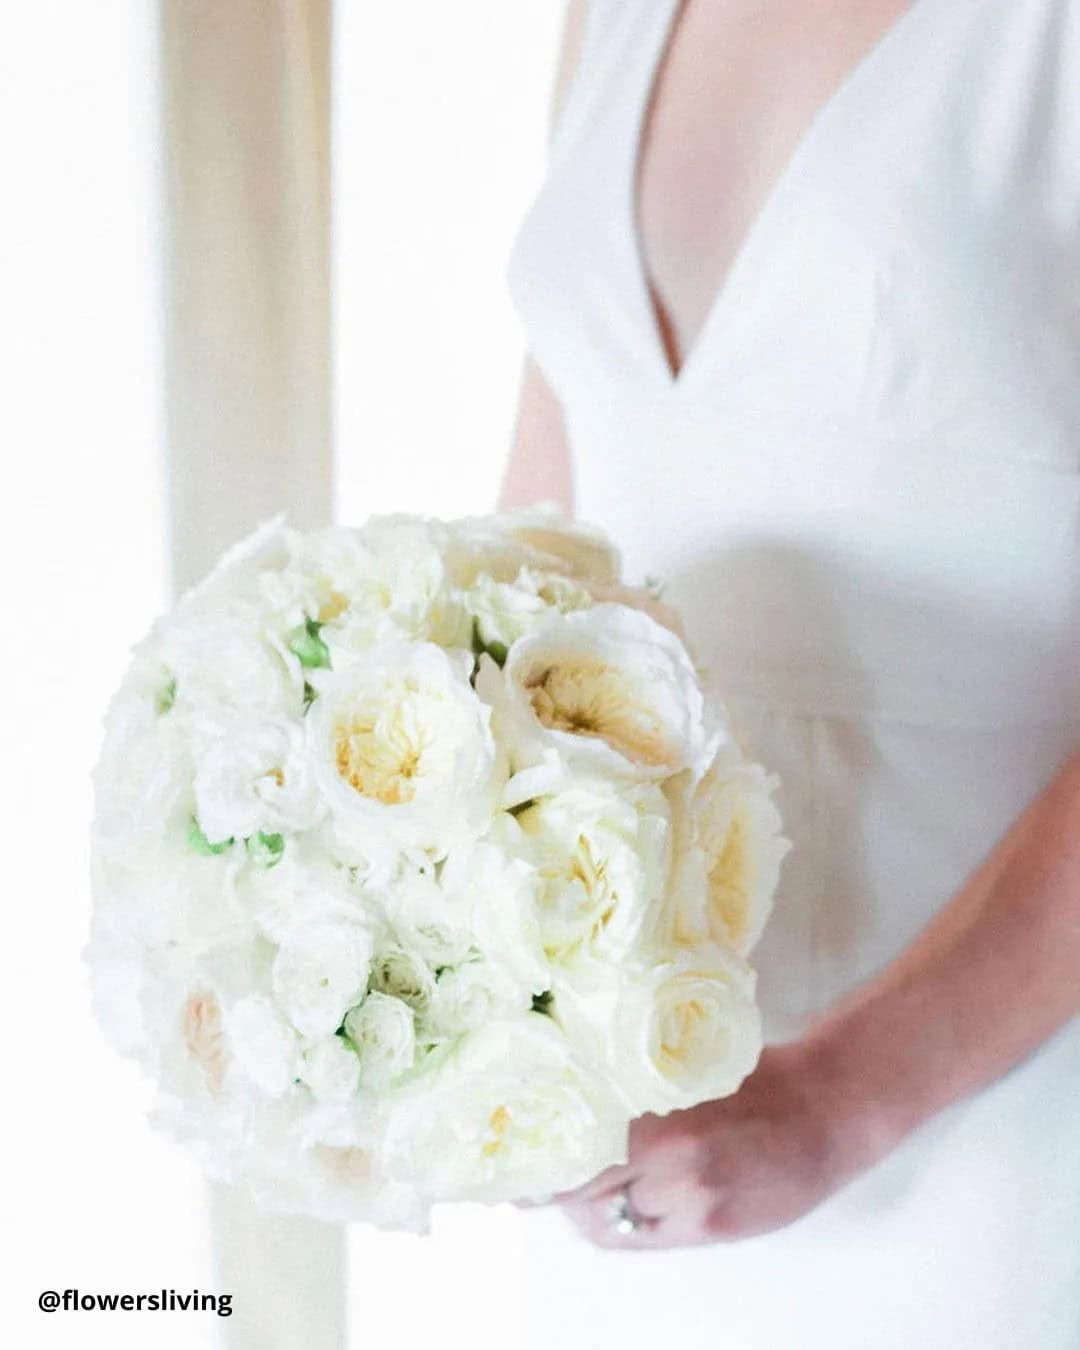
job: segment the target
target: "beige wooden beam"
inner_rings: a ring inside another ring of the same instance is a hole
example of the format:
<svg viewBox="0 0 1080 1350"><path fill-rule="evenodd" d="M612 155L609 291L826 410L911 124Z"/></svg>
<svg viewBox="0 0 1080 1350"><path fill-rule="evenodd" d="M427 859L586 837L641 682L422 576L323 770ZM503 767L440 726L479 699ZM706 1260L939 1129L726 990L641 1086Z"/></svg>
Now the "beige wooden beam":
<svg viewBox="0 0 1080 1350"><path fill-rule="evenodd" d="M174 588L182 588L205 573L225 547L261 521L283 509L301 527L331 520L330 260L329 124L330 0L159 0L161 49L165 384ZM211 1208L218 1291L232 1293L234 1314L218 1328L229 1350L342 1350L344 1343L344 1237L338 1227L265 1213L231 1188L214 1186Z"/></svg>

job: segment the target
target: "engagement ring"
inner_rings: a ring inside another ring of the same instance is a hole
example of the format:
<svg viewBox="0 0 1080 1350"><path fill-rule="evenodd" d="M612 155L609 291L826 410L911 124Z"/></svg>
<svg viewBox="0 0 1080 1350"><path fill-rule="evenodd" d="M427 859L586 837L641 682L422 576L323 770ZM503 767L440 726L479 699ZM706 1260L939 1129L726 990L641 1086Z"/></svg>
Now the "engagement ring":
<svg viewBox="0 0 1080 1350"><path fill-rule="evenodd" d="M634 1206L631 1200L628 1186L624 1186L615 1194L610 1203L608 1218L608 1226L620 1236L628 1236L633 1234L645 1225L647 1219Z"/></svg>

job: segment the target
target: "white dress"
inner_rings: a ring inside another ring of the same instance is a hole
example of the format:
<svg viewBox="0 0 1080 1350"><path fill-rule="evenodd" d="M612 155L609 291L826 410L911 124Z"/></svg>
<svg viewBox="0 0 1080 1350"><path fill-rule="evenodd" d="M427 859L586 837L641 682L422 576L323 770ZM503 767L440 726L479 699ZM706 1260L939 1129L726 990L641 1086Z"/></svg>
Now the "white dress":
<svg viewBox="0 0 1080 1350"><path fill-rule="evenodd" d="M680 375L671 377L647 295L633 215L633 180L643 115L679 0L592 0L588 31L545 181L512 251L508 279L535 357L564 408L573 461L576 511L621 542L630 576L663 576L752 753L782 776L779 800L794 843L769 929L755 954L768 1038L793 1038L811 1015L888 962L909 944L1080 741L1080 4L1072 0L917 0L819 111L745 241ZM1080 1022L1072 1023L999 1083L936 1117L881 1163L788 1229L740 1243L644 1256L589 1249L558 1212L529 1214L525 1312L530 1350L665 1346L678 1350L1075 1350L1080 1344ZM1037 989L986 988L986 1001L1038 997Z"/></svg>

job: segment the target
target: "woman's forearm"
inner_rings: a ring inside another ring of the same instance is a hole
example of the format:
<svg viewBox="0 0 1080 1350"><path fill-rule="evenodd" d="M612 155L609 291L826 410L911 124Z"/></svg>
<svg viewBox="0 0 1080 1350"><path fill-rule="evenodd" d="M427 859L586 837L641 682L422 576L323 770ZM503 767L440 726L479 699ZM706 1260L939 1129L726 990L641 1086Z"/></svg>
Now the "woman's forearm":
<svg viewBox="0 0 1080 1350"><path fill-rule="evenodd" d="M828 1084L826 1109L836 1126L839 1152L856 1172L883 1155L913 1129L945 1107L1002 1077L1080 1011L1080 757L1077 753L1030 806L964 887L903 955L831 1010L798 1044L812 1081Z"/></svg>

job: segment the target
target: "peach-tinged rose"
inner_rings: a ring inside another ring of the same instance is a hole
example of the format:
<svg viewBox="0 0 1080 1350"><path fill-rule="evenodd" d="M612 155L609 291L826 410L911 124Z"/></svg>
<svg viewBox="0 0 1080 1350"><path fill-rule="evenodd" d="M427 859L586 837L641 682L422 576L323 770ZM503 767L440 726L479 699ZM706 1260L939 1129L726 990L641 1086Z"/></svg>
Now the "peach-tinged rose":
<svg viewBox="0 0 1080 1350"><path fill-rule="evenodd" d="M201 1068L210 1091L216 1095L221 1092L228 1063L228 1057L221 1008L215 995L211 991L201 990L191 994L182 1011L182 1032L185 1046L190 1057Z"/></svg>

